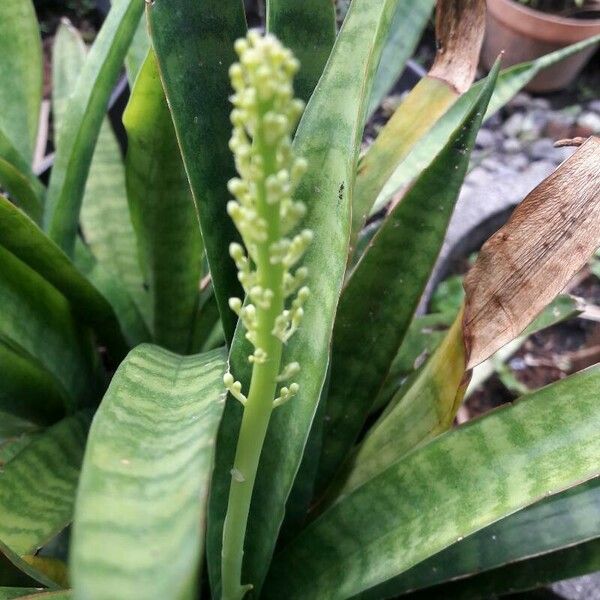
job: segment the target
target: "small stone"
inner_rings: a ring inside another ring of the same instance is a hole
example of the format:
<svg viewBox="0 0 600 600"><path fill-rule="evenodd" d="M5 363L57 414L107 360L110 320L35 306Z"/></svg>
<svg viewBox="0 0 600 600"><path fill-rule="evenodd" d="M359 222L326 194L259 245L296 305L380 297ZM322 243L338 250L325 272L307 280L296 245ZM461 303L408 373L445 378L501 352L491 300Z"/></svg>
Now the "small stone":
<svg viewBox="0 0 600 600"><path fill-rule="evenodd" d="M501 163L496 159L498 158L488 157L481 161L480 165L481 169L479 170L484 170L488 172L494 173L501 167ZM471 175L476 171L474 169Z"/></svg>
<svg viewBox="0 0 600 600"><path fill-rule="evenodd" d="M575 122L575 117L561 112L557 112L549 114L549 119L544 130L544 134L551 139L556 140L572 137L572 133Z"/></svg>
<svg viewBox="0 0 600 600"><path fill-rule="evenodd" d="M522 123L520 137L523 139L531 140L539 138L541 134L548 122L548 116L547 112L537 109L526 114Z"/></svg>
<svg viewBox="0 0 600 600"><path fill-rule="evenodd" d="M528 157L521 153L517 153L519 154L507 155L504 160L507 166L511 169L515 171L521 171L526 168L529 163Z"/></svg>
<svg viewBox="0 0 600 600"><path fill-rule="evenodd" d="M548 158L552 160L554 156L554 148L552 140L548 138L543 138L533 142L528 149L528 153L532 160L543 160Z"/></svg>
<svg viewBox="0 0 600 600"><path fill-rule="evenodd" d="M523 125L524 119L524 115L521 113L515 113L508 118L504 124L502 128L504 135L510 138L516 138L520 133Z"/></svg>
<svg viewBox="0 0 600 600"><path fill-rule="evenodd" d="M531 104L532 100L531 96L523 92L520 92L513 97L507 104L506 107L509 111L513 112L518 109L524 109L528 108Z"/></svg>
<svg viewBox="0 0 600 600"><path fill-rule="evenodd" d="M595 113L600 114L600 100L594 100L590 102L589 101L587 108L591 111Z"/></svg>
<svg viewBox="0 0 600 600"><path fill-rule="evenodd" d="M537 109L543 110L544 111L548 111L551 109L551 105L549 100L548 99L539 97L540 98L535 98L531 100L531 106Z"/></svg>
<svg viewBox="0 0 600 600"><path fill-rule="evenodd" d="M591 112L587 112L578 117L574 132L575 136L586 137L600 133L600 115Z"/></svg>
<svg viewBox="0 0 600 600"><path fill-rule="evenodd" d="M486 128L493 130L499 129L502 124L502 117L500 112L495 112L486 119L485 122Z"/></svg>
<svg viewBox="0 0 600 600"><path fill-rule="evenodd" d="M496 146L496 136L490 129L484 128L479 131L477 135L476 142L476 146L480 148L490 148Z"/></svg>
<svg viewBox="0 0 600 600"><path fill-rule="evenodd" d="M517 139L513 138L509 138L503 141L502 150L508 154L514 154L518 153L522 150L522 146L521 142Z"/></svg>

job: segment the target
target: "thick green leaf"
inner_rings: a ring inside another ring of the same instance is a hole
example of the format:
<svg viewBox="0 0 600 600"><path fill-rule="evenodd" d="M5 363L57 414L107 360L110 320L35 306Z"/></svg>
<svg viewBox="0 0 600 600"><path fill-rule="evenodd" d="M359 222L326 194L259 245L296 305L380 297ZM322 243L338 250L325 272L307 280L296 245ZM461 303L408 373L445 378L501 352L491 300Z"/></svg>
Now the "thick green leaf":
<svg viewBox="0 0 600 600"><path fill-rule="evenodd" d="M1 473L5 465L9 462L33 440L37 433L33 432L23 432L13 437L5 438L4 437L0 439L0 473ZM0 417L3 418L5 414L1 414Z"/></svg>
<svg viewBox="0 0 600 600"><path fill-rule="evenodd" d="M204 512L213 461L216 432L223 408L225 391L221 380L227 366L225 349L188 357L173 354L156 346L142 345L131 352L119 368L96 414L89 436L77 498L71 557L71 576L77 598L94 599L194 599L203 542Z"/></svg>
<svg viewBox="0 0 600 600"><path fill-rule="evenodd" d="M0 342L0 368L2 372L2 385L0 389L0 410L8 412L36 423L47 423L55 421L65 414L66 409L72 406L72 400L56 378L39 361L27 356Z"/></svg>
<svg viewBox="0 0 600 600"><path fill-rule="evenodd" d="M151 45L148 29L147 16L145 12L142 17L135 33L126 57L125 63L130 89L132 89L136 78L145 60Z"/></svg>
<svg viewBox="0 0 600 600"><path fill-rule="evenodd" d="M125 171L120 148L109 121L106 117L101 125L86 182L80 217L83 236L98 263L105 270L111 272L124 287L144 315L148 304L148 295L145 291L136 248L135 237L128 206L125 182ZM69 100L69 96L76 87L79 76L85 62L86 48L78 31L64 22L58 29L53 50L53 93L53 111L55 136L59 138Z"/></svg>
<svg viewBox="0 0 600 600"><path fill-rule="evenodd" d="M91 49L67 108L69 116L62 129L47 194L44 222L51 238L71 257L74 253L80 210L94 149L111 92L143 10L143 3L139 0L128 0L113 5Z"/></svg>
<svg viewBox="0 0 600 600"><path fill-rule="evenodd" d="M371 213L379 211L396 192L406 185L429 164L445 144L457 125L463 118L474 97L479 93L482 82L478 82L466 93L451 108L417 144L398 167L383 188L372 208ZM486 117L496 112L503 106L521 89L526 85L544 68L556 63L588 46L600 41L599 35L556 51L535 60L505 69L500 72L495 92L490 102Z"/></svg>
<svg viewBox="0 0 600 600"><path fill-rule="evenodd" d="M173 125L160 80L154 52L150 52L138 76L123 118L128 135L128 146L126 164L128 198L151 299L151 322L155 342L170 350L184 354L188 352L199 300L199 284L202 274L202 239L192 197L182 161Z"/></svg>
<svg viewBox="0 0 600 600"><path fill-rule="evenodd" d="M449 598L456 600L487 600L491 597L495 598L500 594L510 594L540 588L554 582L595 572L600 570L600 539L595 539L580 544L509 565L465 579L461 579L411 594L406 597L415 600L445 600Z"/></svg>
<svg viewBox="0 0 600 600"><path fill-rule="evenodd" d="M31 162L37 134L42 93L42 50L38 24L32 0L3 0L0 4L0 55L2 59L0 66L0 128L27 162Z"/></svg>
<svg viewBox="0 0 600 600"><path fill-rule="evenodd" d="M597 432L600 425L600 411L597 404L597 391L600 384L600 367L595 367L540 390L520 402L443 435L399 461L334 505L303 531L276 559L265 588L267 598L347 598L365 591L396 576L461 539L522 508L575 484L599 475L600 447Z"/></svg>
<svg viewBox="0 0 600 600"><path fill-rule="evenodd" d="M16 351L55 378L62 389L62 397L70 399L66 410L72 410L77 404L92 401L98 392L97 368L95 355L88 332L75 321L68 302L60 293L37 273L4 248L0 246L0 262L3 266L0 281L0 339Z"/></svg>
<svg viewBox="0 0 600 600"><path fill-rule="evenodd" d="M392 597L413 590L430 587L448 581L471 576L540 555L549 553L600 537L600 478L596 479L546 499L485 528L457 543L399 576L370 591L366 596L371 598Z"/></svg>
<svg viewBox="0 0 600 600"><path fill-rule="evenodd" d="M308 208L303 224L314 232L314 240L302 263L309 269L309 285L313 295L305 308L302 326L285 347L282 364L295 360L301 364L301 371L297 377L300 388L298 396L273 413L263 448L256 482L246 538L246 570L242 579L260 589L266 568L272 555L289 493L300 465L327 371L333 321L346 266L350 228L350 209L356 162L372 80L397 2L391 0L374 4L368 0L354 0L325 69L299 125L294 143L297 154L307 159L309 168L298 189L297 196ZM241 414L239 403L231 399L227 404L218 440L216 469L211 493L207 550L210 576L215 591L219 586L221 535ZM230 356L233 374L244 383L248 383L248 349L241 328L236 333Z"/></svg>
<svg viewBox="0 0 600 600"><path fill-rule="evenodd" d="M226 339L230 343L237 320L228 305L228 298L243 296L235 266L228 253L229 242L239 239L236 230L226 211L226 203L230 198L226 182L235 174L233 160L228 145L231 129L229 115L231 108L228 99L231 93L228 70L236 58L233 48L234 41L246 33L245 16L242 0L154 0L148 7L149 26L164 88L168 100L184 163L199 217L206 253Z"/></svg>
<svg viewBox="0 0 600 600"><path fill-rule="evenodd" d="M66 526L72 518L76 488L91 415L86 411L66 418L46 430L35 439L12 460L6 466L0 477L0 540L14 552L20 555L33 553Z"/></svg>
<svg viewBox="0 0 600 600"><path fill-rule="evenodd" d="M36 221L41 221L43 207L42 207L45 189L33 172L29 161L23 157L12 143L0 129L0 185L11 194L12 199Z"/></svg>
<svg viewBox="0 0 600 600"><path fill-rule="evenodd" d="M32 182L29 178L8 161L0 157L0 185L10 196L14 203L18 206L36 222L40 222L43 212L40 190Z"/></svg>
<svg viewBox="0 0 600 600"><path fill-rule="evenodd" d="M326 64L335 40L336 32L335 5L331 0L306 0L302 3L295 0L267 0L266 15L267 31L277 36L283 44L291 50L300 62L301 68L296 78L294 86L296 95L306 101L310 98Z"/></svg>
<svg viewBox="0 0 600 600"><path fill-rule="evenodd" d="M101 339L106 343L117 359L126 353L127 343L118 320L112 307L104 296L78 271L66 255L50 240L44 234L35 223L0 195L0 246L8 250L61 292L69 301L72 309L80 320L93 326ZM138 327L131 331L127 331L130 344L136 343L145 337L143 323L139 323Z"/></svg>
<svg viewBox="0 0 600 600"><path fill-rule="evenodd" d="M419 41L433 9L434 0L422 0L418 2L399 1L397 5L389 36L385 44L375 78L369 104L368 115L372 115L385 97L390 91L405 68L406 62L413 53Z"/></svg>
<svg viewBox="0 0 600 600"><path fill-rule="evenodd" d="M321 488L328 483L356 440L404 338L435 264L468 167L471 151L495 83L497 67L446 145L428 169L424 171L403 200L396 205L374 237L348 281L341 296L333 334L331 383L326 405L323 444L317 486Z"/></svg>

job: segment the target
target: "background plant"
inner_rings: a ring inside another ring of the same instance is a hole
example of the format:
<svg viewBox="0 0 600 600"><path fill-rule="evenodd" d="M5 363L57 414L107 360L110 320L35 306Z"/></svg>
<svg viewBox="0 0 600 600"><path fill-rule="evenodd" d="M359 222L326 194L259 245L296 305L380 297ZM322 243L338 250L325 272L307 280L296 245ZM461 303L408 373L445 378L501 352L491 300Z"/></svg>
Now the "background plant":
<svg viewBox="0 0 600 600"><path fill-rule="evenodd" d="M598 367L593 367L466 426L451 428L472 368L520 335L598 246L598 138L592 138L525 200L506 227L488 242L467 281L465 305L422 367L394 378L394 368L415 331L415 311L438 254L482 119L503 105L543 67L595 40L498 72L472 85L483 28L483 1L437 2L439 52L431 71L407 96L366 154L358 160L364 124L410 56L434 2L353 0L339 33L330 1L302 3L272 0L267 5L267 28L301 59L297 93L309 102L293 137L293 151L309 163L293 199L307 206L302 224L314 237L302 261L312 294L300 327L283 350L282 363L300 362L297 396L272 414L261 453L246 532L242 581L253 583L255 596L301 598L391 597L399 594L484 597L598 568ZM156 0L145 9L139 0L116 1L88 55L75 31L63 26L54 47L53 113L57 148L50 181L46 187L31 170L41 94L41 53L34 12L28 1L6 0L0 5L0 38L5 47L0 72L0 183L8 195L0 200L0 353L4 372L0 395L3 471L0 475L0 580L4 597L161 598L219 597L223 525L242 413L239 401L224 394L223 377L228 368L246 389L252 375L245 326L229 308L229 299L245 296L228 248L241 240L226 210L235 169L230 148L229 66L235 61L234 41L247 35L243 7L239 1ZM133 90L124 118L129 144L123 160L104 116L110 93L123 63ZM366 219L410 180L412 185L374 233L363 229ZM74 520L69 557L55 537ZM198 572L205 555L208 579Z"/></svg>

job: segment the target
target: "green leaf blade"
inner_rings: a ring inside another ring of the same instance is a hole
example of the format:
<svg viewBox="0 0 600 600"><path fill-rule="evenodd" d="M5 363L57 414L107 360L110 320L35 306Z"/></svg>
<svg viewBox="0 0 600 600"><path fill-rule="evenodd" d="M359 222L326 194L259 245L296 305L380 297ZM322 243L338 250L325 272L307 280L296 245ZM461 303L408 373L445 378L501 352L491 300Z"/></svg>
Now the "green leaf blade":
<svg viewBox="0 0 600 600"><path fill-rule="evenodd" d="M161 77L170 108L185 167L199 217L201 231L226 340L231 341L237 320L228 305L228 298L243 296L236 269L228 253L229 242L239 241L234 225L226 212L226 204L230 197L226 182L236 174L228 142L231 133L229 96L231 91L227 70L236 58L233 48L234 41L247 33L242 0L209 0L199 3L194 0L156 0L148 6L147 13L152 41L158 60Z"/></svg>
<svg viewBox="0 0 600 600"><path fill-rule="evenodd" d="M203 245L197 216L168 107L160 79L154 53L150 52L141 68L123 118L128 135L128 147L126 166L128 197L138 241L140 253L146 273L151 301L152 328L155 342L172 351L185 354L189 352L192 328L199 304L199 286L202 275L202 264Z"/></svg>
<svg viewBox="0 0 600 600"><path fill-rule="evenodd" d="M38 436L7 464L0 478L0 506L2 513L0 524L0 540L14 552L20 555L33 553L68 524L72 516L76 489L90 418L89 412L81 412L64 419Z"/></svg>
<svg viewBox="0 0 600 600"><path fill-rule="evenodd" d="M71 257L74 252L80 210L94 149L111 92L143 10L143 3L138 0L127 0L113 5L91 49L68 105L69 119L62 130L48 189L44 219L45 226L51 238Z"/></svg>
<svg viewBox="0 0 600 600"><path fill-rule="evenodd" d="M351 597L386 581L445 548L457 540L541 499L599 475L600 451L597 434L600 418L596 400L600 374L600 368L595 367L540 390L519 403L491 414L440 437L401 460L325 512L282 552L273 568L267 589L273 599L283 592L289 598L316 597L326 599Z"/></svg>
<svg viewBox="0 0 600 600"><path fill-rule="evenodd" d="M497 67L447 144L428 169L424 171L403 200L395 206L371 242L344 288L337 314L332 347L332 376L325 414L325 424L318 487L326 485L353 445L401 345L435 264L468 167L471 151L495 83Z"/></svg>
<svg viewBox="0 0 600 600"><path fill-rule="evenodd" d="M193 598L202 547L203 529L203 508L207 495L217 427L223 409L224 391L222 379L226 363L223 349L189 357L178 356L156 346L142 345L131 352L119 369L94 419L86 452L78 494L71 557L71 570L76 598Z"/></svg>
<svg viewBox="0 0 600 600"><path fill-rule="evenodd" d="M0 130L5 134L28 164L31 164L37 134L42 94L42 49L38 25L33 3L29 0L4 0L0 6L0 54L3 58L0 67Z"/></svg>
<svg viewBox="0 0 600 600"><path fill-rule="evenodd" d="M267 31L276 35L281 42L292 51L301 64L300 70L296 77L295 86L296 95L305 101L309 99L322 73L334 43L336 35L335 4L328 0L307 0L303 2L297 2L293 0L268 0L267 5ZM309 38L311 43L306 44Z"/></svg>

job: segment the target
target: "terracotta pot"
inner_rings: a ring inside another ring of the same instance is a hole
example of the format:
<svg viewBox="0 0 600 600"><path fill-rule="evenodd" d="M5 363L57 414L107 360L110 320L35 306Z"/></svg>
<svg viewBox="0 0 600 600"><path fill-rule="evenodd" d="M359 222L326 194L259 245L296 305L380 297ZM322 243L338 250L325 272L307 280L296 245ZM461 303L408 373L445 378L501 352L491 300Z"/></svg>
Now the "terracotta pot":
<svg viewBox="0 0 600 600"><path fill-rule="evenodd" d="M487 15L486 32L482 52L482 62L488 70L502 50L504 52L503 67L534 59L553 51L583 40L600 33L600 19L580 19L561 17L534 10L512 0L487 0ZM574 80L598 47L596 44L542 71L526 88L531 91L548 92L564 88Z"/></svg>

